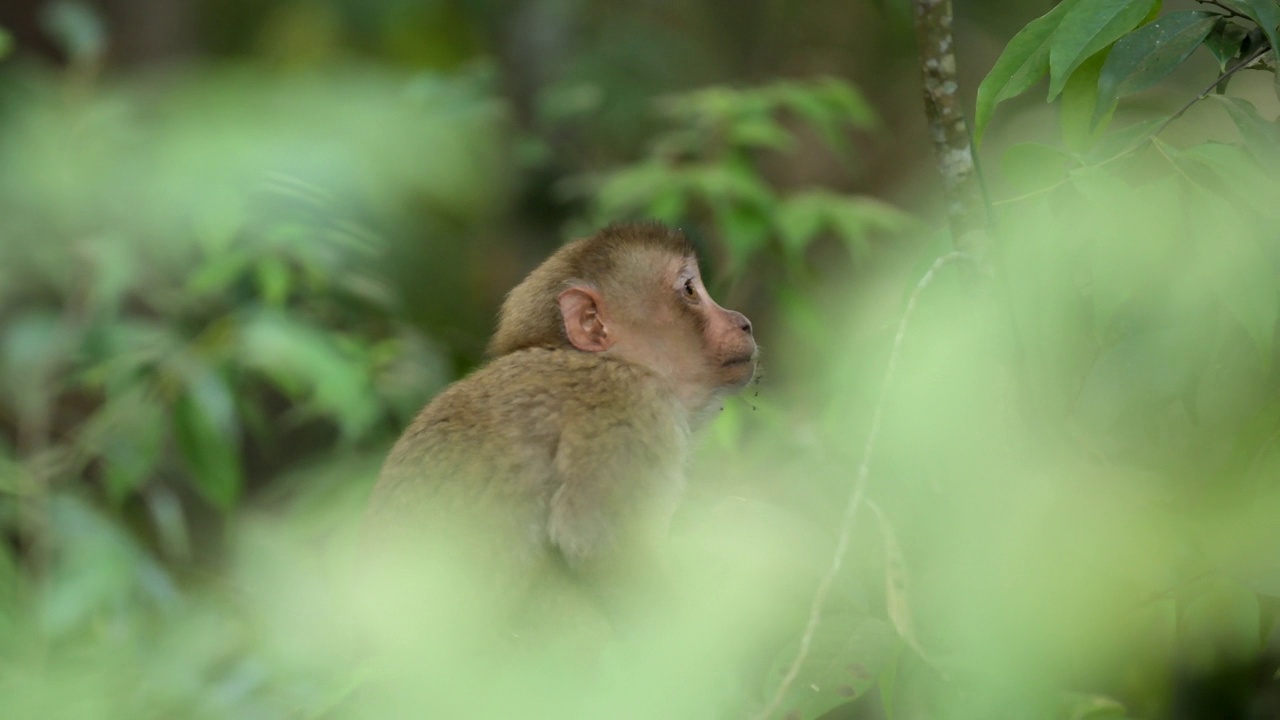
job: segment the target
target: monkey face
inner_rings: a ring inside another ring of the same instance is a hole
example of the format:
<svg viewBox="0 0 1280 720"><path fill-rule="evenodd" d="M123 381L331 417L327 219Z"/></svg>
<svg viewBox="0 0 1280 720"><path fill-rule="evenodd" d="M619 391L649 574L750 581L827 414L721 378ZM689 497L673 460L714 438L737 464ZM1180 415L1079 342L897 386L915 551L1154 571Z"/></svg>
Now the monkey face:
<svg viewBox="0 0 1280 720"><path fill-rule="evenodd" d="M658 271L647 273L643 291L632 292L633 302L626 304L636 311L614 319L618 331L618 353L673 380L680 389L680 394L696 405L710 400L721 392L737 390L746 385L754 375L758 353L750 321L740 313L722 308L709 294L703 283L695 257L666 256L645 258L644 266Z"/></svg>
<svg viewBox="0 0 1280 720"><path fill-rule="evenodd" d="M708 375L709 384L716 388L739 389L747 384L755 374L758 351L749 319L740 312L729 310L719 305L709 294L702 280L696 260L684 257L676 266L674 288L678 297L678 313L686 317L698 336L698 343L702 350L702 362Z"/></svg>

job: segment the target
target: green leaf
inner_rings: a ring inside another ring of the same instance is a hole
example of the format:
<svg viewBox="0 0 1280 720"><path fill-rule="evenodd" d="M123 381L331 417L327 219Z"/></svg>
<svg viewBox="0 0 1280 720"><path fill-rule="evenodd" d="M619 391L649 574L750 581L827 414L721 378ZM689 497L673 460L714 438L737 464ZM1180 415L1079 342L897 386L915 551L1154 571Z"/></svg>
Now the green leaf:
<svg viewBox="0 0 1280 720"><path fill-rule="evenodd" d="M1074 152L1085 152L1095 144L1105 131L1114 107L1105 113L1101 122L1095 124L1093 120L1098 98L1098 80L1109 51L1104 50L1081 64L1064 88L1060 105L1060 114L1064 144Z"/></svg>
<svg viewBox="0 0 1280 720"><path fill-rule="evenodd" d="M767 116L758 116L740 120L732 124L729 130L729 142L734 145L744 147L757 147L781 150L787 150L794 146L794 137L774 120Z"/></svg>
<svg viewBox="0 0 1280 720"><path fill-rule="evenodd" d="M870 235L879 232L891 234L901 232L911 225L912 220L909 215L882 201L865 197L839 198L830 207L830 218L837 234L845 243L851 253L856 254L865 249Z"/></svg>
<svg viewBox="0 0 1280 720"><path fill-rule="evenodd" d="M1012 38L978 88L975 113L974 132L975 144L979 143L996 105L1005 100L1023 93L1048 73L1050 45L1053 36L1066 14L1081 0L1064 0L1046 14L1028 24Z"/></svg>
<svg viewBox="0 0 1280 720"><path fill-rule="evenodd" d="M1188 11L1168 14L1118 40L1107 57L1098 81L1098 102L1092 119L1095 126L1113 109L1119 97L1142 91L1154 85L1178 67L1205 38L1217 22L1218 15L1201 11Z"/></svg>
<svg viewBox="0 0 1280 720"><path fill-rule="evenodd" d="M667 189L653 199L649 205L648 213L652 218L671 225L677 225L684 216L686 209L687 197L681 188L676 187Z"/></svg>
<svg viewBox="0 0 1280 720"><path fill-rule="evenodd" d="M1165 121L1161 118L1153 118L1132 124L1102 137L1083 157L1087 165L1096 165L1110 161L1122 155L1129 153L1146 144L1151 138L1153 134Z"/></svg>
<svg viewBox="0 0 1280 720"><path fill-rule="evenodd" d="M728 162L709 164L687 170L690 186L696 189L712 202L724 201L752 205L762 210L771 209L774 203L774 196L772 191L755 172L750 163L729 161Z"/></svg>
<svg viewBox="0 0 1280 720"><path fill-rule="evenodd" d="M248 271L253 259L252 254L242 249L226 251L210 257L201 263L186 283L187 292L196 295L214 295L228 292L241 276Z"/></svg>
<svg viewBox="0 0 1280 720"><path fill-rule="evenodd" d="M1225 71L1231 61L1239 55L1242 43L1248 32L1246 28L1236 23L1231 22L1224 18L1219 17L1211 31L1204 41L1206 47L1218 62L1220 72Z"/></svg>
<svg viewBox="0 0 1280 720"><path fill-rule="evenodd" d="M1179 228L1169 213L1156 213L1140 224L1127 221L1124 207L1158 208L1170 206L1179 191L1179 179L1171 173L1137 188L1130 189L1113 174L1095 171L1078 175L1075 184L1076 189L1088 199L1089 207L1098 209L1098 215L1106 219L1084 232L1093 238L1090 248L1090 274L1095 328L1099 336L1105 335L1117 310L1144 287L1155 281L1156 268L1164 267L1177 251L1175 241Z"/></svg>
<svg viewBox="0 0 1280 720"><path fill-rule="evenodd" d="M69 495L57 495L47 504L48 534L57 545L36 615L41 629L53 637L68 637L78 630L85 630L97 621L98 626L129 627L120 622L143 606L172 607L180 598L171 576L122 527L87 504Z"/></svg>
<svg viewBox="0 0 1280 720"><path fill-rule="evenodd" d="M287 264L278 257L268 256L259 259L254 268L259 295L267 306L277 308L283 307L288 300L292 282L291 272Z"/></svg>
<svg viewBox="0 0 1280 720"><path fill-rule="evenodd" d="M195 479L198 490L217 507L225 511L231 509L238 498L243 482L239 453L239 429L234 410L234 398L222 377L208 369L197 369L187 372L188 392L182 396L174 406L174 427L177 444Z"/></svg>
<svg viewBox="0 0 1280 720"><path fill-rule="evenodd" d="M873 107L856 87L839 78L827 77L814 83L814 89L827 103L837 111L838 116L855 127L863 129L871 129L877 126L878 117Z"/></svg>
<svg viewBox="0 0 1280 720"><path fill-rule="evenodd" d="M22 416L32 418L41 417L48 411L56 392L56 380L61 372L70 365L79 340L71 326L55 313L37 311L7 319L0 345L0 386Z"/></svg>
<svg viewBox="0 0 1280 720"><path fill-rule="evenodd" d="M145 483L155 471L159 463L167 434L166 409L145 385L137 384L121 392L109 394L107 401L97 413L86 422L79 442L88 453L101 456L104 482L108 494L113 501L119 503Z"/></svg>
<svg viewBox="0 0 1280 720"><path fill-rule="evenodd" d="M1280 220L1280 206L1275 202L1276 184L1251 153L1236 145L1211 142L1174 152L1179 165L1185 169L1200 167L1207 169L1219 182L1214 183L1210 177L1205 185L1228 200L1242 200L1262 217Z"/></svg>
<svg viewBox="0 0 1280 720"><path fill-rule="evenodd" d="M810 88L789 83L782 83L775 90L779 104L793 112L821 134L828 145L839 157L847 157L850 152L849 144L837 115L837 111L815 94Z"/></svg>
<svg viewBox="0 0 1280 720"><path fill-rule="evenodd" d="M767 218L751 207L731 207L723 203L715 203L715 217L729 254L732 272L740 272L757 252L763 248L768 240L770 228Z"/></svg>
<svg viewBox="0 0 1280 720"><path fill-rule="evenodd" d="M687 185L687 177L685 173L673 170L659 160L649 160L612 173L608 174L595 192L595 201L600 213L608 217L625 217L643 210L659 195L677 189L683 190Z"/></svg>
<svg viewBox="0 0 1280 720"><path fill-rule="evenodd" d="M1243 98L1221 95L1213 95L1218 100L1224 103L1228 113L1237 127L1250 152L1258 157L1260 165L1274 176L1280 176L1280 125L1263 118L1254 105Z"/></svg>
<svg viewBox="0 0 1280 720"><path fill-rule="evenodd" d="M1009 147L1002 159L1001 167L1006 181L1020 193L1034 192L1055 185L1066 177L1067 166L1075 160L1071 154L1059 148L1039 143L1019 143Z"/></svg>
<svg viewBox="0 0 1280 720"><path fill-rule="evenodd" d="M819 192L804 192L785 198L779 205L775 218L783 248L791 253L801 253L827 224L827 194Z"/></svg>
<svg viewBox="0 0 1280 720"><path fill-rule="evenodd" d="M366 360L336 344L326 332L283 314L264 312L247 318L239 332L240 359L248 366L262 372L287 394L307 393L315 408L336 420L346 438L358 437L376 424L379 413Z"/></svg>
<svg viewBox="0 0 1280 720"><path fill-rule="evenodd" d="M2 60L12 52L14 44L12 37L3 27L0 27L0 60Z"/></svg>
<svg viewBox="0 0 1280 720"><path fill-rule="evenodd" d="M1183 395L1193 380L1199 364L1195 352L1199 347L1200 337L1192 328L1173 327L1139 333L1122 340L1100 354L1085 379L1077 400L1076 415L1079 420L1103 432L1115 430L1118 422L1133 410L1159 406L1174 401Z"/></svg>
<svg viewBox="0 0 1280 720"><path fill-rule="evenodd" d="M823 617L796 681L789 687L780 710L780 717L817 718L832 709L856 699L872 687L893 658L899 643L893 630L885 621L855 613L845 613ZM770 683L764 690L770 694L785 675L799 650L799 640L791 644L778 656L768 676Z"/></svg>
<svg viewBox="0 0 1280 720"><path fill-rule="evenodd" d="M1223 304L1255 343L1264 362L1271 358L1275 325L1280 309L1280 285L1274 265L1258 243L1240 225L1237 209L1226 200L1205 195L1192 219L1197 237L1215 238L1203 251L1206 256L1198 262L1199 271L1205 274Z"/></svg>
<svg viewBox="0 0 1280 720"><path fill-rule="evenodd" d="M1065 16L1053 36L1049 54L1050 83L1048 97L1051 102L1060 94L1075 71L1088 59L1108 47L1135 27L1153 10L1159 0L1080 0Z"/></svg>
<svg viewBox="0 0 1280 720"><path fill-rule="evenodd" d="M1270 42L1272 58L1275 66L1280 66L1280 5L1274 0L1229 0L1242 12L1257 23ZM1280 71L1275 76L1280 79Z"/></svg>

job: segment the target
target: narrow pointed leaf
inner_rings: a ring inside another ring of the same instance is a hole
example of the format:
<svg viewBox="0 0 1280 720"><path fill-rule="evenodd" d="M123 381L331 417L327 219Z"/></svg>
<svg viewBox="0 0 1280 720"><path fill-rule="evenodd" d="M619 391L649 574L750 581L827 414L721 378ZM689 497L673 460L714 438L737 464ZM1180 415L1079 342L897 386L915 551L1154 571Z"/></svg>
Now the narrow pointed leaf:
<svg viewBox="0 0 1280 720"><path fill-rule="evenodd" d="M1049 72L1049 51L1052 37L1065 16L1080 0L1065 0L1048 13L1032 21L1013 37L979 87L976 101L974 135L975 143L980 142L983 133L997 104L1024 92Z"/></svg>
<svg viewBox="0 0 1280 720"><path fill-rule="evenodd" d="M1219 17L1214 27L1203 43L1218 62L1220 72L1226 70L1230 61L1238 55L1247 30L1239 24L1233 23Z"/></svg>
<svg viewBox="0 0 1280 720"><path fill-rule="evenodd" d="M1258 158L1260 165L1273 176L1280 176L1280 125L1263 117L1252 103L1242 98L1227 96L1214 96L1223 103L1251 154Z"/></svg>
<svg viewBox="0 0 1280 720"><path fill-rule="evenodd" d="M1049 101L1054 100L1062 91L1070 77L1081 64L1122 37L1139 24L1155 7L1157 0L1080 0L1067 14L1054 34L1049 53L1050 74Z"/></svg>
<svg viewBox="0 0 1280 720"><path fill-rule="evenodd" d="M1115 105L1120 97L1144 90L1156 84L1184 62L1194 49L1201 44L1217 22L1217 14L1199 11L1187 11L1169 14L1147 25L1141 27L1117 41L1108 56L1098 81L1098 99L1092 121L1095 126Z"/></svg>
<svg viewBox="0 0 1280 720"><path fill-rule="evenodd" d="M1255 21L1266 35L1271 45L1271 59L1273 66L1280 67L1280 5L1274 0L1232 0L1232 4L1238 7L1242 12ZM1277 97L1280 97L1280 71L1273 75Z"/></svg>

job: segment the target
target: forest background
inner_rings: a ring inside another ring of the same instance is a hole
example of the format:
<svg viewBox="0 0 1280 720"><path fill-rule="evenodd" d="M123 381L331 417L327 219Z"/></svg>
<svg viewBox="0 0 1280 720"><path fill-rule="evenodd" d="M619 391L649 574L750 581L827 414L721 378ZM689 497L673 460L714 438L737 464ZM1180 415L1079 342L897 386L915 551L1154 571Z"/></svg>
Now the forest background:
<svg viewBox="0 0 1280 720"><path fill-rule="evenodd" d="M7 717L358 717L367 712L369 679L335 613L364 498L394 435L435 392L479 363L502 294L559 243L613 220L650 216L684 228L698 244L715 296L754 319L769 372L709 428L673 535L709 605L694 678L664 694L664 717L1200 717L1275 717L1280 623L1280 382L1274 338L1280 303L1280 131L1275 80L1280 4L1272 0L979 0L957 3L947 48L917 44L918 21L908 0L692 0L678 3L587 0L5 0L0 16L0 705ZM921 67L943 69L979 143L976 169L937 150L938 115L926 112ZM424 691L411 708L460 718L483 712ZM594 700L652 703L642 673ZM971 201L961 207L943 198L943 185Z"/></svg>

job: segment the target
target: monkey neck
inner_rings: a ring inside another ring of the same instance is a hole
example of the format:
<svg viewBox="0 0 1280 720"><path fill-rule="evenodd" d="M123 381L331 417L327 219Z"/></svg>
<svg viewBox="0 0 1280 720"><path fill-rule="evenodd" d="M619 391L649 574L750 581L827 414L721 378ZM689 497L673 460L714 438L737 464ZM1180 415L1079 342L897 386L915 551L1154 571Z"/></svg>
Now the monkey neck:
<svg viewBox="0 0 1280 720"><path fill-rule="evenodd" d="M673 382L674 394L686 420L690 432L695 433L708 424L723 408L724 394L715 390L709 391L703 386Z"/></svg>

